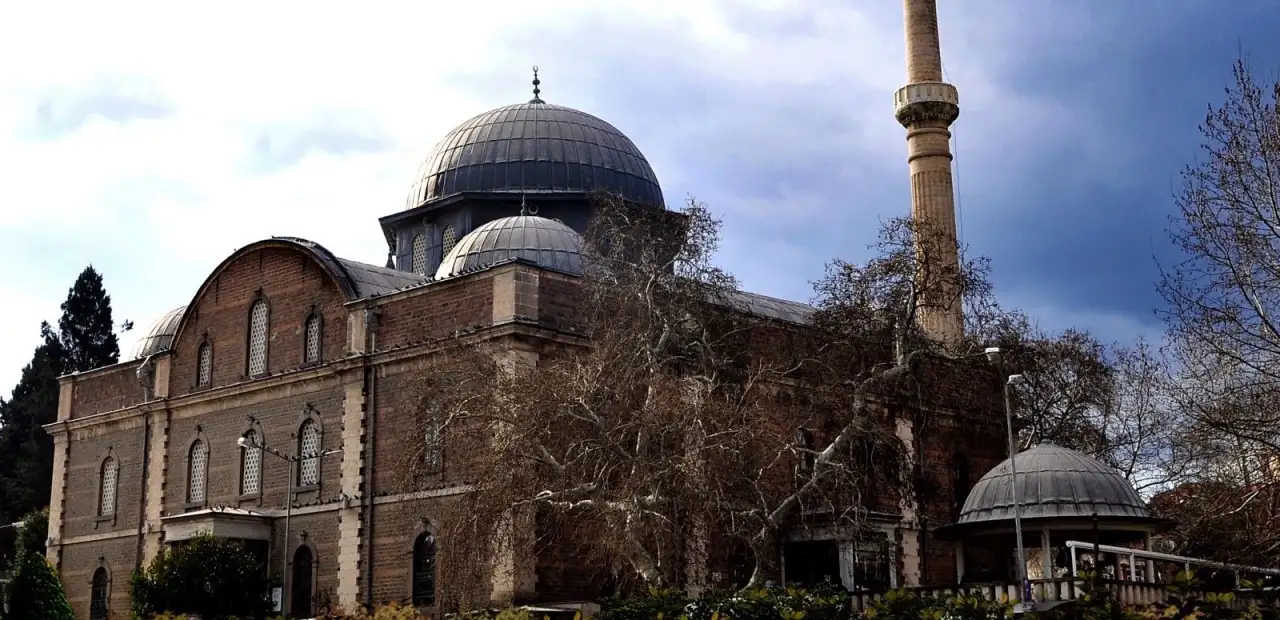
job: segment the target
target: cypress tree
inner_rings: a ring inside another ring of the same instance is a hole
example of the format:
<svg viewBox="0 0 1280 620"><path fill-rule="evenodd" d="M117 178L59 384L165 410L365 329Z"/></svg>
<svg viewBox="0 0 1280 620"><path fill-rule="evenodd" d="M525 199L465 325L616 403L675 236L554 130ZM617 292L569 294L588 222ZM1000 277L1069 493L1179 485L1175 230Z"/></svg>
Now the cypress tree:
<svg viewBox="0 0 1280 620"><path fill-rule="evenodd" d="M52 566L41 553L24 553L20 559L10 589L13 594L5 620L74 620L75 616L59 580Z"/></svg>

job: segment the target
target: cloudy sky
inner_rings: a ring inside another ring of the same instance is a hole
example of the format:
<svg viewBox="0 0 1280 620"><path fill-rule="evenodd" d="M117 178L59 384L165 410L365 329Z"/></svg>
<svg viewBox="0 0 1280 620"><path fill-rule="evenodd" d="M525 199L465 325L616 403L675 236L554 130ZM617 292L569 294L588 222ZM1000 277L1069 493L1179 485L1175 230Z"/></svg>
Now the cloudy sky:
<svg viewBox="0 0 1280 620"><path fill-rule="evenodd" d="M387 254L376 219L400 209L420 161L438 137L476 112L529 98L529 66L541 65L543 99L589 111L617 125L647 153L672 204L692 195L706 202L726 220L721 260L752 290L805 301L827 258L863 258L881 219L909 212L904 133L892 118L892 93L905 79L900 1L894 0L544 0L537 2L474 0L467 2L268 3L220 2L197 11L170 3L7 3L0 10L0 330L0 394L7 394L37 342L40 320L54 321L75 275L90 262L103 272L118 320L132 319L142 328L158 314L187 302L209 270L236 248L273 234L309 237L345 257L381 264ZM1087 327L1109 341L1157 333L1154 256L1171 257L1163 229L1180 168L1196 156L1197 123L1230 78L1230 64L1242 47L1267 79L1280 67L1279 14L1269 0L1167 0L1032 2L1018 0L941 0L940 13L945 70L961 92L962 115L955 128L961 230L972 251L991 257L1002 298L1031 312L1048 328ZM126 354L137 332L121 337Z"/></svg>

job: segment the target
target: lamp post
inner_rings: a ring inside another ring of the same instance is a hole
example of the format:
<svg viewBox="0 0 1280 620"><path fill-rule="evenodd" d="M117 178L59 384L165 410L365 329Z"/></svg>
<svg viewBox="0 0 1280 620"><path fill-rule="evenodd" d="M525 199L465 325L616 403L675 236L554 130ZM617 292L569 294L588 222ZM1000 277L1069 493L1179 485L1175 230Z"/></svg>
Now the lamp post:
<svg viewBox="0 0 1280 620"><path fill-rule="evenodd" d="M293 487L294 465L310 459L317 459L341 452L340 449L325 450L313 455L293 456L284 454L263 444L253 442L242 436L237 440L237 445L244 449L256 449L279 458L289 463L290 469L287 488L286 501L285 530L284 534L285 548L281 562L282 574L281 611L284 616L288 618L289 608L289 572L288 567L289 557L291 516L293 500Z"/></svg>
<svg viewBox="0 0 1280 620"><path fill-rule="evenodd" d="M1006 377L1002 385L1003 397L1006 420L1007 442L1010 467L1010 487L1014 518L1016 545L1016 574L1019 581L1024 605L1032 603L1032 588L1026 572L1026 561L1022 529L1020 505L1018 493L1016 458L1017 450L1014 436L1012 408L1010 395L1012 386L1024 381L1023 374L1013 374ZM997 347L987 347L984 352L990 362L1003 368L1001 350Z"/></svg>

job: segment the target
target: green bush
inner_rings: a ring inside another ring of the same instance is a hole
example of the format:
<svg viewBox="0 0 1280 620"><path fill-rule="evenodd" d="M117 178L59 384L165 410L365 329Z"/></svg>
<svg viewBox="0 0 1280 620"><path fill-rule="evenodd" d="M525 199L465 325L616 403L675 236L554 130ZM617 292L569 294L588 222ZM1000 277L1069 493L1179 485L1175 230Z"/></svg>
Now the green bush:
<svg viewBox="0 0 1280 620"><path fill-rule="evenodd" d="M43 554L27 552L21 555L11 586L11 592L21 594L12 598L6 620L74 620L75 616L54 570Z"/></svg>
<svg viewBox="0 0 1280 620"><path fill-rule="evenodd" d="M48 507L32 512L25 517L19 530L16 545L16 555L20 556L27 552L31 552L43 555L46 551L46 542L49 530L48 519Z"/></svg>
<svg viewBox="0 0 1280 620"><path fill-rule="evenodd" d="M204 535L188 541L157 556L145 571L136 571L131 579L133 611L138 617L149 618L163 613L178 614L199 614L206 620L218 620L226 618L267 618L274 612L271 597L272 583L268 580L264 564L237 542Z"/></svg>

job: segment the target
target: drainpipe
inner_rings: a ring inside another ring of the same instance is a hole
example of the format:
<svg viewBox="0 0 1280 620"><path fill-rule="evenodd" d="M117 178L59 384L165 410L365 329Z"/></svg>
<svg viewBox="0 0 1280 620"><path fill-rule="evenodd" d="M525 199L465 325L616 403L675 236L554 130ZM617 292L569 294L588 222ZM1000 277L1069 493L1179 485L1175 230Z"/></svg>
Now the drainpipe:
<svg viewBox="0 0 1280 620"><path fill-rule="evenodd" d="M150 408L144 406L142 432L142 464L140 480L138 530L135 553L135 570L141 568L142 564L146 532L146 509L151 431L151 413ZM139 368L138 375L139 379L147 377L149 384L143 383L144 402L152 401L155 391L155 375L153 355L149 355ZM119 468L119 460L115 466Z"/></svg>
<svg viewBox="0 0 1280 620"><path fill-rule="evenodd" d="M366 533L365 584L365 602L367 607L373 609L374 547L374 518L373 514L376 465L376 436L377 422L376 373L372 361L372 356L376 350L376 332L380 310L370 307L365 309L364 320L366 330L363 372L365 398L364 400L366 437L364 451L366 476L364 493L365 505L364 529Z"/></svg>

